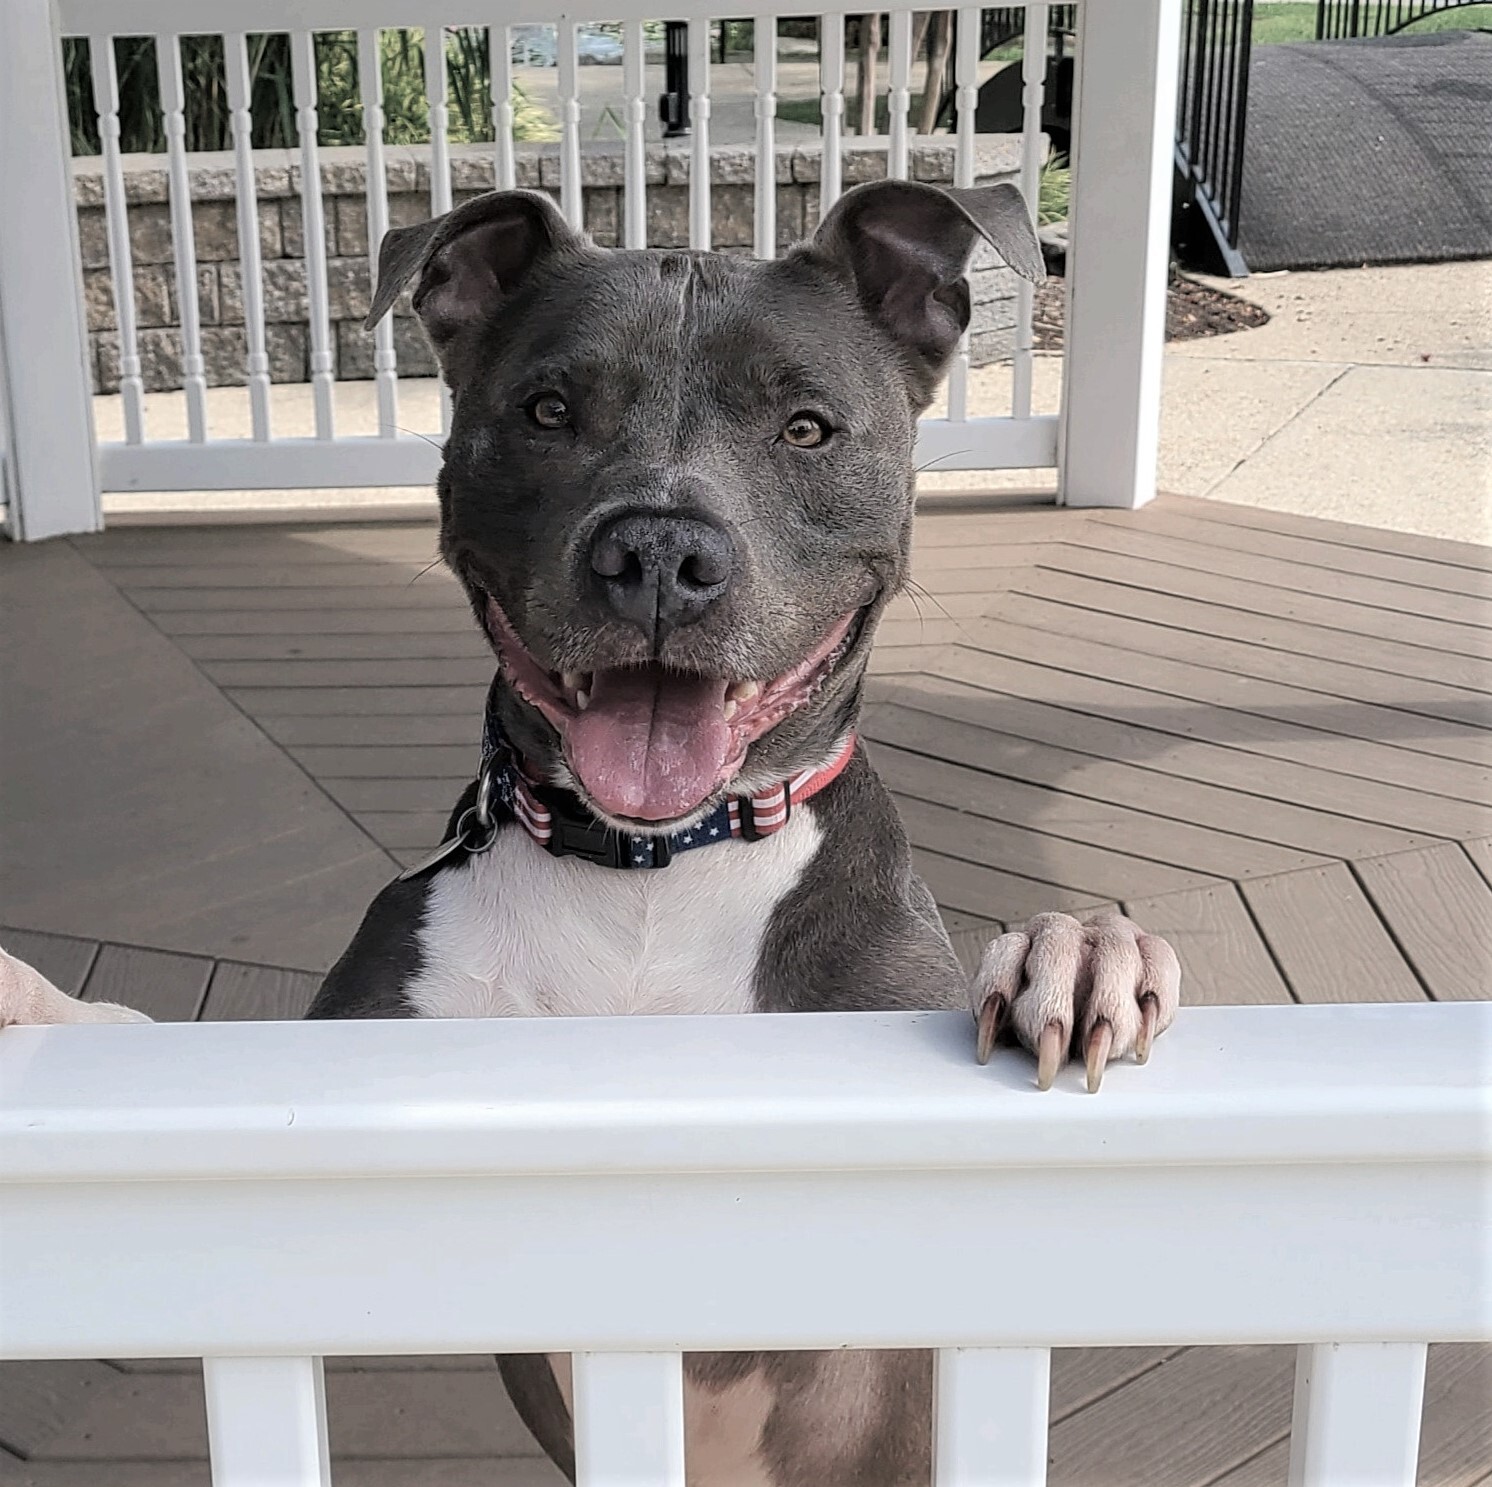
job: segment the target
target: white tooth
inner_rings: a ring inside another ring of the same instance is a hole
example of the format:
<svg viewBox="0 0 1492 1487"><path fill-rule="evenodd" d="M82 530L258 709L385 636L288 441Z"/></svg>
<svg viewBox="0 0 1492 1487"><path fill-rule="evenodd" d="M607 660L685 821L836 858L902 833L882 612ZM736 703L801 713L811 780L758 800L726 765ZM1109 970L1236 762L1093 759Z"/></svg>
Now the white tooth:
<svg viewBox="0 0 1492 1487"><path fill-rule="evenodd" d="M562 685L568 690L576 690L582 686L584 679L583 674L570 671L564 671L561 677Z"/></svg>
<svg viewBox="0 0 1492 1487"><path fill-rule="evenodd" d="M738 711L738 704L732 700L727 700L723 706L723 716L726 721L730 721Z"/></svg>
<svg viewBox="0 0 1492 1487"><path fill-rule="evenodd" d="M588 692L582 690L576 692L576 705L578 710L583 711L588 707L590 698Z"/></svg>
<svg viewBox="0 0 1492 1487"><path fill-rule="evenodd" d="M754 680L744 680L736 683L730 688L728 696L739 702L748 702L758 696L761 690L760 683Z"/></svg>

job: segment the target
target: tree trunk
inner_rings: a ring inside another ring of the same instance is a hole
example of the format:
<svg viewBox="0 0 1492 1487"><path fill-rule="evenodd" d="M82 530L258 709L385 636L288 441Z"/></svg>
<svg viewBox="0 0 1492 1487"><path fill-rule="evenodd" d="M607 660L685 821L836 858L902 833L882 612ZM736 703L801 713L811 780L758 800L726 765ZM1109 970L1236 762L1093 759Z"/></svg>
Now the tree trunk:
<svg viewBox="0 0 1492 1487"><path fill-rule="evenodd" d="M916 131L921 134L931 134L936 126L943 97L945 76L947 71L953 36L953 11L943 11L932 14L928 32L928 64Z"/></svg>
<svg viewBox="0 0 1492 1487"><path fill-rule="evenodd" d="M913 66L927 36L933 12L922 11L914 13L910 50L910 62ZM909 111L908 123L912 133L918 133L917 120Z"/></svg>

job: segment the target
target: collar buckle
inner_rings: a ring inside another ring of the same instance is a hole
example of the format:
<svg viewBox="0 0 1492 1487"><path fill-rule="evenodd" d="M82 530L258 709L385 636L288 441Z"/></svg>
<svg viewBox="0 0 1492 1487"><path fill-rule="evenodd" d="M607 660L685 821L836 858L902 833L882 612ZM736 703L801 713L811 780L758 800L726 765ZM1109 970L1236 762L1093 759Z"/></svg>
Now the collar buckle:
<svg viewBox="0 0 1492 1487"><path fill-rule="evenodd" d="M602 866L619 869L666 867L673 857L668 840L661 836L634 836L620 831L579 812L563 796L545 791L543 801L550 813L550 836L544 847L552 855L558 857L575 856Z"/></svg>

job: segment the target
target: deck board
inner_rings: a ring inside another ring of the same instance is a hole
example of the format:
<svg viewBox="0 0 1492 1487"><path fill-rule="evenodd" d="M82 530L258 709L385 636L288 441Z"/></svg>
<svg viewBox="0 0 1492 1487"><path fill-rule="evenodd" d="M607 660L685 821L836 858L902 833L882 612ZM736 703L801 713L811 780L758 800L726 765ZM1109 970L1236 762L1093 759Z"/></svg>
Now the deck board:
<svg viewBox="0 0 1492 1487"><path fill-rule="evenodd" d="M1189 1487L1210 1481L1263 1449L1289 1425L1295 1349L1286 1347L1192 1348L1181 1352L1075 1415L1052 1426L1048 1484L1058 1487ZM1164 1446L1156 1449L1162 1431Z"/></svg>
<svg viewBox="0 0 1492 1487"><path fill-rule="evenodd" d="M1295 687L1135 651L1068 633L1055 643L1049 634L1010 618L1023 610L1021 599L990 605L999 622L981 622L969 628L963 646L1038 665L1086 680L1099 677L1123 693L1106 690L1093 696L1132 699L1195 728L1185 703L1205 707L1206 735L1234 746L1315 765L1328 757L1333 770L1462 801L1492 796L1492 772L1484 755L1477 763L1425 755L1398 741L1423 737L1424 724L1396 710L1327 697Z"/></svg>
<svg viewBox="0 0 1492 1487"><path fill-rule="evenodd" d="M1339 699L1343 720L1355 726L1338 730L1486 765L1492 762L1487 728L1492 725L1492 697L1377 671L1370 667L1289 653L1184 628L1190 613L1175 614L1175 624L1161 625L1124 614L1062 603L1045 580L1052 575L1040 574L989 605L985 614L1015 620L1041 633L1093 640L1176 665L1171 682L1191 680L1208 687L1228 686L1233 705L1246 705L1250 693L1262 705L1253 709L1263 712L1286 696L1298 707L1324 707L1323 699Z"/></svg>
<svg viewBox="0 0 1492 1487"><path fill-rule="evenodd" d="M266 1020L294 1020L303 1016L319 986L321 977L305 973L262 966L220 962L214 971L201 1013L202 1020L211 1021Z"/></svg>
<svg viewBox="0 0 1492 1487"><path fill-rule="evenodd" d="M1346 864L1334 863L1302 872L1241 883L1239 889L1298 1002L1423 1001L1425 996L1423 985L1399 953L1393 939Z"/></svg>
<svg viewBox="0 0 1492 1487"><path fill-rule="evenodd" d="M0 948L31 965L61 989L74 996L81 992L100 949L97 942L80 938L21 929L0 929Z"/></svg>
<svg viewBox="0 0 1492 1487"><path fill-rule="evenodd" d="M1064 771L1058 788L1051 788L1056 770L1037 783L1022 777L1011 762L1023 741L947 717L893 704L871 704L861 732L871 743L871 759L885 775L903 751L933 761L944 761L964 768L944 776L955 797L979 812L1098 845L1122 845L1126 851L1215 877L1247 876L1290 871L1325 859L1177 817L1160 791L1149 811L1128 803L1148 776L1134 770L1124 786L1108 797L1078 792ZM1053 751L1028 751L1045 760Z"/></svg>
<svg viewBox="0 0 1492 1487"><path fill-rule="evenodd" d="M138 1009L156 1021L191 1022L198 1017L215 964L212 959L117 945L103 945L81 994L87 1000L119 1003Z"/></svg>
<svg viewBox="0 0 1492 1487"><path fill-rule="evenodd" d="M1263 794L1242 784L1231 752L1167 737L1147 729L1076 712L1010 693L986 690L939 675L917 675L873 687L870 697L929 714L932 719L971 723L990 734L1001 772L1083 797L1113 801L1300 852L1305 860L1283 864L1278 870L1307 865L1320 856L1348 857L1395 851L1430 844L1429 836L1387 827ZM882 714L872 701L871 737ZM1242 856L1232 875L1248 871L1249 859Z"/></svg>
<svg viewBox="0 0 1492 1487"><path fill-rule="evenodd" d="M1435 999L1484 999L1492 995L1492 887L1479 875L1466 853L1449 843L1415 852L1367 859L1355 865L1366 891Z"/></svg>
<svg viewBox="0 0 1492 1487"><path fill-rule="evenodd" d="M1165 496L1150 509L1159 511L1174 510L1206 520L1235 526L1260 526L1272 531L1308 536L1333 544L1418 557L1434 562L1470 568L1474 571L1492 572L1492 551L1485 545L1275 511L1263 511L1256 508L1193 497Z"/></svg>
<svg viewBox="0 0 1492 1487"><path fill-rule="evenodd" d="M873 660L864 733L907 818L914 854L969 968L1001 926L1052 908L1082 914L1116 903L1176 946L1191 1004L1486 997L1492 954L1491 554L1483 548L1169 497L1136 514L930 501L914 536L915 591L894 602ZM274 862L319 934L344 944L374 886L433 845L474 762L491 663L458 588L437 569L432 521L116 529L70 543L98 604L172 652L177 683L223 705L319 809L335 811L371 857L356 873L332 863L308 878L304 851L268 841L248 866ZM1053 1358L1053 1487L1284 1487L1292 1348L1060 1350ZM217 937L189 953L150 938L165 899L150 877L119 879L103 925L97 892L71 892L0 940L68 989L140 1005L157 1016L249 1019L299 1016L319 981L309 955L297 970L255 963L239 942L264 943L260 902L226 900L211 872L171 885L170 912L210 911ZM207 1487L197 1365L166 1362L0 1366L0 1487ZM558 1487L512 1420L487 1360L382 1360L331 1364L333 1446L338 1487ZM1421 1487L1492 1487L1490 1349L1431 1349ZM182 782L136 766L137 791L93 815L120 863L144 857ZM140 762L172 748L189 718L146 677L110 697ZM256 797L227 773L199 772L226 843L255 830ZM31 744L73 727L48 687L3 722ZM84 634L82 663L97 670L106 646Z"/></svg>
<svg viewBox="0 0 1492 1487"><path fill-rule="evenodd" d="M1298 660L1305 675L1316 660L1383 672L1400 681L1407 709L1421 696L1471 709L1468 721L1482 727L1492 704L1492 668L1456 666L1463 679L1445 675L1441 654L1379 638L1367 645L1349 632L1240 609L1193 595L1180 596L1087 574L1070 563L1061 568L1043 567L1028 582L1023 572L1010 586L1012 591L1033 592L1050 600L1108 615L1151 622L1197 636L1223 639L1266 651L1278 651Z"/></svg>
<svg viewBox="0 0 1492 1487"><path fill-rule="evenodd" d="M1119 526L1139 532L1155 532L1214 548L1234 550L1306 564L1330 571L1373 577L1492 600L1492 573L1486 568L1465 568L1439 561L1387 551L1376 547L1358 547L1258 525L1205 520L1169 503L1132 513L1094 513L1094 526Z"/></svg>
<svg viewBox="0 0 1492 1487"><path fill-rule="evenodd" d="M1250 715L1177 700L1100 677L1062 670L982 649L947 647L927 664L938 675L1018 696L1038 698L1071 711L1145 730L1133 737L1149 742L1153 752L1145 761L1160 769L1177 760L1185 773L1226 782L1245 793L1269 797L1282 795L1324 811L1439 836L1488 835L1492 830L1492 805L1440 795L1334 768L1341 746L1291 732L1277 738L1268 724ZM1215 745L1215 751L1188 749L1187 744Z"/></svg>
<svg viewBox="0 0 1492 1487"><path fill-rule="evenodd" d="M1310 640L1310 630L1324 629L1355 640L1360 654L1365 639L1372 641L1378 661L1392 660L1395 668L1484 691L1492 690L1488 632L1415 615L1254 583L1218 571L1208 572L1155 562L1101 548L1054 546L1042 566L1107 580L1123 586L1197 600L1250 614L1267 616L1308 627L1303 639Z"/></svg>
<svg viewBox="0 0 1492 1487"><path fill-rule="evenodd" d="M1364 573L1343 567L1332 568L1255 552L1235 545L1230 551L1229 574L1237 579L1302 595L1311 595L1397 614L1406 609L1423 620L1447 622L1449 637L1492 626L1483 597ZM1173 537L1148 526L1109 522L1075 532L1071 542L1079 546L1094 546L1105 552L1128 554L1149 561L1210 573L1218 567L1215 547ZM1422 633L1434 633L1425 625Z"/></svg>
<svg viewBox="0 0 1492 1487"><path fill-rule="evenodd" d="M1175 949L1182 968L1183 1002L1193 1005L1276 1004L1292 1002L1290 991L1234 884L1224 884L1148 899L1129 899L1123 904L1127 913L1150 931L1168 940Z"/></svg>

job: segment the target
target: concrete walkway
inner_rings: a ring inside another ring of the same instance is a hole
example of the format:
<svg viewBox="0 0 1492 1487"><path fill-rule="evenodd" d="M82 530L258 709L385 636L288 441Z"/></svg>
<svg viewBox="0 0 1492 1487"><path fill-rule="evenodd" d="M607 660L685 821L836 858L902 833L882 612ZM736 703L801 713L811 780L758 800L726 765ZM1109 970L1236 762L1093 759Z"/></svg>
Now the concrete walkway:
<svg viewBox="0 0 1492 1487"><path fill-rule="evenodd" d="M1492 544L1492 261L1280 274L1217 284L1266 308L1273 318L1265 327L1211 339L1174 343L1167 349L1158 486L1163 491L1443 538ZM111 515L173 507L194 510L358 506L432 501L425 489L220 493L205 495L113 495L104 501ZM924 473L923 489L1051 491L1051 472ZM968 406L973 416L1002 414L1010 409L1010 367L993 365L971 374ZM440 423L434 382L401 382L400 425L413 431L436 432ZM354 381L337 386L339 431L376 432L373 384ZM225 438L249 435L245 390L226 388L209 392L211 433ZM275 427L286 435L312 432L309 389L302 384L273 388ZM150 396L151 437L185 437L185 415L180 393ZM1062 357L1044 354L1036 359L1033 404L1038 413L1058 410ZM95 399L100 436L117 439L121 433L118 398Z"/></svg>
<svg viewBox="0 0 1492 1487"><path fill-rule="evenodd" d="M1167 352L1161 486L1177 493L1445 538L1492 543L1492 261L1273 274L1222 286L1265 308L1274 318L1264 327L1213 339L1174 344Z"/></svg>

